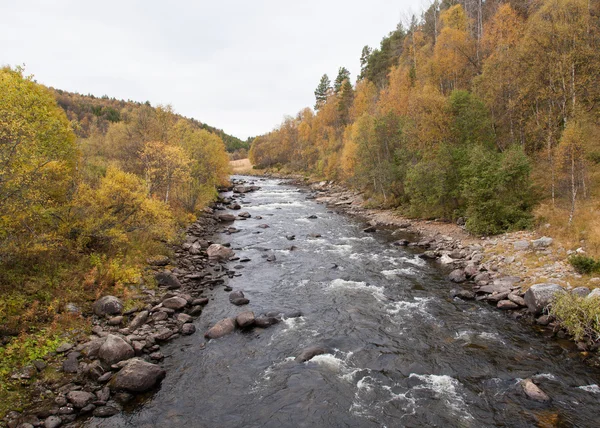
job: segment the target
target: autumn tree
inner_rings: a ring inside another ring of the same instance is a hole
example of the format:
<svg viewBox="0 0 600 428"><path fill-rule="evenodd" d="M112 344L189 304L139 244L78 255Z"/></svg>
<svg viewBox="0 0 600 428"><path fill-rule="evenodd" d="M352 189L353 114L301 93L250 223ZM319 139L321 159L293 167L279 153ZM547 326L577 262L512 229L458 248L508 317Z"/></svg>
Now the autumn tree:
<svg viewBox="0 0 600 428"><path fill-rule="evenodd" d="M52 93L29 77L24 77L20 69L2 68L0 72L0 239L2 243L1 258L10 256L12 252L27 248L32 251L47 249L54 241L52 235L61 219L73 183L77 154L74 135L63 110L58 107Z"/></svg>

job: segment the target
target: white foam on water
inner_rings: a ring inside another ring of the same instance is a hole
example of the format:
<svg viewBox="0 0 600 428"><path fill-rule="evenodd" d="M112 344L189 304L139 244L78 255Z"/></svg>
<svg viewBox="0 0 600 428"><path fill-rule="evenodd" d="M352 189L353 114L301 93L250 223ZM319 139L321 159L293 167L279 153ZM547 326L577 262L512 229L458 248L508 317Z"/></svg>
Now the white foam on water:
<svg viewBox="0 0 600 428"><path fill-rule="evenodd" d="M296 283L296 288L305 287L309 282L309 280L307 279L302 279Z"/></svg>
<svg viewBox="0 0 600 428"><path fill-rule="evenodd" d="M429 301L433 300L433 298L428 298L414 297L414 301L399 301L389 304L386 310L387 314L392 315L396 315L400 313L404 313L409 312L409 313L420 312L432 316L424 310L427 305Z"/></svg>
<svg viewBox="0 0 600 428"><path fill-rule="evenodd" d="M600 392L600 387L596 384L592 384L590 385L586 385L577 387L577 388L590 393L599 394Z"/></svg>
<svg viewBox="0 0 600 428"><path fill-rule="evenodd" d="M394 393L391 386L383 384L379 381L370 376L365 376L356 383L356 390L353 402L350 408L350 412L357 416L366 417L377 417L377 413L380 413L384 405L394 401L400 401L404 403L402 407L406 415L414 414L416 400L406 395L409 391L402 393ZM382 393L388 397L381 397Z"/></svg>
<svg viewBox="0 0 600 428"><path fill-rule="evenodd" d="M290 208L301 207L306 205L302 203L297 201L292 201L290 202L275 202L271 203L254 205L244 207L250 210L264 210L268 211L275 210L278 208Z"/></svg>
<svg viewBox="0 0 600 428"><path fill-rule="evenodd" d="M500 342L505 343L499 335L499 334L491 332L477 332L469 330L464 330L456 333L454 337L457 340L463 340L467 342L470 342L476 339L480 339Z"/></svg>
<svg viewBox="0 0 600 428"><path fill-rule="evenodd" d="M311 220L310 220L306 218L298 218L294 220L295 222L300 223L311 223Z"/></svg>
<svg viewBox="0 0 600 428"><path fill-rule="evenodd" d="M362 237L341 237L340 240L355 241L375 241L375 238L374 238L370 236L366 236Z"/></svg>
<svg viewBox="0 0 600 428"><path fill-rule="evenodd" d="M354 260L360 260L361 258L361 254L359 253L353 253L349 255L349 259Z"/></svg>
<svg viewBox="0 0 600 428"><path fill-rule="evenodd" d="M542 374L538 374L531 377L534 379L544 379L549 380L558 381L558 379L554 374L548 373L540 373Z"/></svg>
<svg viewBox="0 0 600 428"><path fill-rule="evenodd" d="M418 379L424 382L424 384L413 387L414 390L419 389L428 389L434 391L437 397L443 399L452 412L466 419L474 419L472 415L466 410L466 404L463 395L457 390L463 385L456 379L446 375L420 375L412 373L409 377Z"/></svg>
<svg viewBox="0 0 600 428"><path fill-rule="evenodd" d="M418 266L424 266L426 265L426 261L417 256L416 256L412 258L403 258L404 261L411 264Z"/></svg>
<svg viewBox="0 0 600 428"><path fill-rule="evenodd" d="M385 276L389 278L400 276L409 275L414 275L417 273L414 269L410 268L396 268L398 269L384 270L380 272Z"/></svg>
<svg viewBox="0 0 600 428"><path fill-rule="evenodd" d="M353 248L352 245L346 244L333 244L332 243L331 248L327 249L327 251L333 252L344 255L352 251Z"/></svg>
<svg viewBox="0 0 600 428"><path fill-rule="evenodd" d="M351 281L344 280L339 278L330 282L329 286L327 288L331 290L363 291L367 292L373 295L377 300L382 301L387 300L383 292L385 287L369 285L365 282Z"/></svg>

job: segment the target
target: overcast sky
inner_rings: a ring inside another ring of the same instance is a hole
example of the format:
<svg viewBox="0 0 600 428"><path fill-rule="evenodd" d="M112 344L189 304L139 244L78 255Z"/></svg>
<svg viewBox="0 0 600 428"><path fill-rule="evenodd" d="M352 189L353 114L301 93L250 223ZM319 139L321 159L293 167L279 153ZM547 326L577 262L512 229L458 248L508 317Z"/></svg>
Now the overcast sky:
<svg viewBox="0 0 600 428"><path fill-rule="evenodd" d="M145 1L115 0L92 1L72 0L35 1L25 0L0 0L0 65L25 65L26 74L33 74L39 83L70 91L159 104L171 104L176 112L202 121L243 139L270 131L281 122L285 115L293 115L303 108L314 104L314 90L324 72L334 79L340 66L348 67L355 79L363 45L378 46L382 38L413 13L419 13L428 0L299 0L291 2L282 0Z"/></svg>

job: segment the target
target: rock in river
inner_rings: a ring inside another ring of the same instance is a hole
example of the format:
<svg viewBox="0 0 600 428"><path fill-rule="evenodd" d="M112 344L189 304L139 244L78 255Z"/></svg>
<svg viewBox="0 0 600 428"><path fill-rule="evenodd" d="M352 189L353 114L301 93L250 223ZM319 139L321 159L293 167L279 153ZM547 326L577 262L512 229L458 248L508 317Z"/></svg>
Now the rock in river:
<svg viewBox="0 0 600 428"><path fill-rule="evenodd" d="M550 401L550 397L544 392L536 385L535 385L531 379L526 379L521 382L523 389L527 397L536 401L545 402Z"/></svg>
<svg viewBox="0 0 600 428"><path fill-rule="evenodd" d="M212 327L205 333L205 337L209 339L216 339L226 335L234 331L235 327L235 323L234 319L230 318L225 318L217 323Z"/></svg>
<svg viewBox="0 0 600 428"><path fill-rule="evenodd" d="M136 358L130 361L113 377L109 383L109 387L113 390L124 390L132 392L143 392L148 390L158 383L164 378L166 374L165 370L154 364L148 363L140 359Z"/></svg>
<svg viewBox="0 0 600 428"><path fill-rule="evenodd" d="M244 305L249 303L249 301L241 290L237 290L232 292L229 294L229 299L232 304L239 306Z"/></svg>
<svg viewBox="0 0 600 428"><path fill-rule="evenodd" d="M255 316L254 312L250 311L240 313L236 318L236 321L237 325L241 328L246 328L251 326L254 325L255 321Z"/></svg>
<svg viewBox="0 0 600 428"><path fill-rule="evenodd" d="M324 354L328 352L326 348L315 346L314 347L310 347L305 349L296 357L295 361L298 362L304 362L308 361L314 357L318 355Z"/></svg>
<svg viewBox="0 0 600 428"><path fill-rule="evenodd" d="M168 289L172 290L181 288L181 283L175 275L169 271L165 271L159 273L155 275L155 279L159 286L164 286Z"/></svg>
<svg viewBox="0 0 600 428"><path fill-rule="evenodd" d="M210 259L217 260L229 260L234 255L234 251L222 245L218 244L212 244L207 248L207 253Z"/></svg>

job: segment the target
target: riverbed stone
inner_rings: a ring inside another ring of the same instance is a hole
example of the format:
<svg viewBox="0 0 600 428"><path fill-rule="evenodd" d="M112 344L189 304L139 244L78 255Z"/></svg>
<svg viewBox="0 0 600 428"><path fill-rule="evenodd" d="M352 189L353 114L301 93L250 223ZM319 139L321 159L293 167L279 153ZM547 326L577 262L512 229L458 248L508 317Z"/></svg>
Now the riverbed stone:
<svg viewBox="0 0 600 428"><path fill-rule="evenodd" d="M587 287L581 286L583 287L577 287L571 290L571 293L577 296L581 297L585 297L590 294L590 289Z"/></svg>
<svg viewBox="0 0 600 428"><path fill-rule="evenodd" d="M521 385L526 396L531 399L537 401L542 402L546 402L550 401L550 397L543 391L530 379L526 379L521 381Z"/></svg>
<svg viewBox="0 0 600 428"><path fill-rule="evenodd" d="M133 349L125 340L118 336L109 334L104 342L101 346L98 353L99 358L105 363L109 365L115 364L121 361L135 357L135 353Z"/></svg>
<svg viewBox="0 0 600 428"><path fill-rule="evenodd" d="M304 362L308 361L314 357L318 355L324 354L328 352L326 348L318 346L312 346L314 347L309 347L304 349L296 358L295 361L298 362Z"/></svg>
<svg viewBox="0 0 600 428"><path fill-rule="evenodd" d="M536 315L541 314L552 301L556 294L565 292L563 288L560 285L552 283L542 283L533 285L527 290L524 296L524 299L530 312Z"/></svg>
<svg viewBox="0 0 600 428"><path fill-rule="evenodd" d="M520 296L514 293L510 293L508 296L508 300L509 300L515 303L520 306L526 306L526 303L524 299Z"/></svg>
<svg viewBox="0 0 600 428"><path fill-rule="evenodd" d="M255 322L255 316L254 312L250 311L240 313L236 318L236 321L237 325L241 328L247 328L252 326Z"/></svg>
<svg viewBox="0 0 600 428"><path fill-rule="evenodd" d="M265 328L278 323L279 319L275 317L261 316L260 316L256 318L254 323L256 327Z"/></svg>
<svg viewBox="0 0 600 428"><path fill-rule="evenodd" d="M107 295L97 300L93 305L93 310L95 314L99 316L114 315L118 315L122 313L124 306L122 300L114 296Z"/></svg>
<svg viewBox="0 0 600 428"><path fill-rule="evenodd" d="M460 289L452 289L450 293L451 298L455 298L457 297L464 300L471 300L475 299L475 294L474 292L470 290Z"/></svg>
<svg viewBox="0 0 600 428"><path fill-rule="evenodd" d="M131 360L113 377L109 383L110 390L123 390L131 392L143 392L148 390L162 381L166 374L165 370L157 365L146 362L138 358Z"/></svg>
<svg viewBox="0 0 600 428"><path fill-rule="evenodd" d="M128 327L131 331L133 331L142 326L148 320L149 316L149 311L145 310L140 312L139 312L130 323Z"/></svg>
<svg viewBox="0 0 600 428"><path fill-rule="evenodd" d="M170 290L178 289L181 288L181 284L179 280L172 272L168 271L164 271L156 274L155 279L159 286L163 286Z"/></svg>
<svg viewBox="0 0 600 428"><path fill-rule="evenodd" d="M195 325L191 323L185 323L181 328L181 334L186 335L191 335L191 334L195 333L196 329Z"/></svg>
<svg viewBox="0 0 600 428"><path fill-rule="evenodd" d="M212 244L207 248L207 253L210 259L215 260L221 260L225 261L229 259L234 256L234 251L220 244Z"/></svg>
<svg viewBox="0 0 600 428"><path fill-rule="evenodd" d="M216 339L224 336L234 331L235 327L235 320L232 318L226 318L218 322L205 333L205 337L209 339Z"/></svg>

